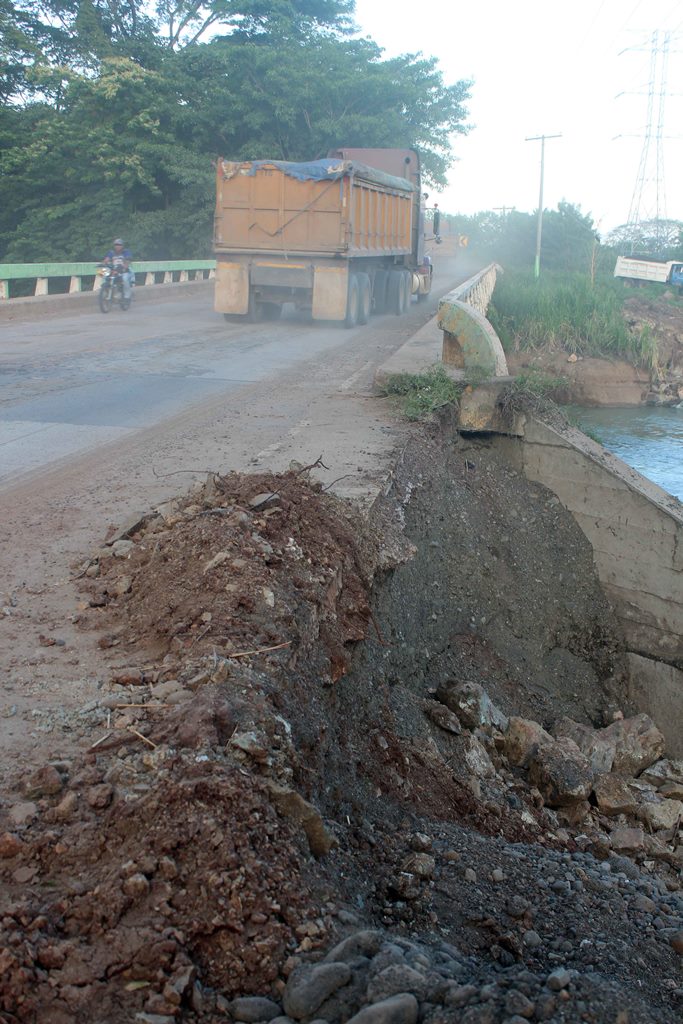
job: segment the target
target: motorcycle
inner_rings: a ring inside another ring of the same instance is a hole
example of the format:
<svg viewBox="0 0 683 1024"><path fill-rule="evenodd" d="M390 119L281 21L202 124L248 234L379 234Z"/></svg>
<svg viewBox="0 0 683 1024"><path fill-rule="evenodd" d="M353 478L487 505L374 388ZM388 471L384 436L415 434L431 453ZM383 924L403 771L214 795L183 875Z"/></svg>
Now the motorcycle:
<svg viewBox="0 0 683 1024"><path fill-rule="evenodd" d="M97 275L102 278L99 290L99 305L102 313L108 313L115 302L119 303L121 309L125 311L130 307L132 297L125 297L122 276L125 271L123 267L110 264L99 264L97 271Z"/></svg>

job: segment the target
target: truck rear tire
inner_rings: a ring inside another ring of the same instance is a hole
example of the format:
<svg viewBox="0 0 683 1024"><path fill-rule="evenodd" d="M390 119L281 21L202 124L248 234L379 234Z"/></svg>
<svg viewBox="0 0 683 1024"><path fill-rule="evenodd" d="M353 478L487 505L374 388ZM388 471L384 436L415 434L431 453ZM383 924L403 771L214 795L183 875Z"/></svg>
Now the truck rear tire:
<svg viewBox="0 0 683 1024"><path fill-rule="evenodd" d="M403 273L404 283L404 291L405 295L404 302L404 313L410 310L412 298L412 275L410 271L404 269Z"/></svg>
<svg viewBox="0 0 683 1024"><path fill-rule="evenodd" d="M262 306L262 318L268 321L277 321L281 316L283 307L281 303L269 302L265 302L261 304Z"/></svg>
<svg viewBox="0 0 683 1024"><path fill-rule="evenodd" d="M347 299L346 316L344 322L344 327L350 329L358 325L360 309L360 291L358 278L355 274L349 276Z"/></svg>
<svg viewBox="0 0 683 1024"><path fill-rule="evenodd" d="M372 290L369 276L365 273L359 273L356 277L358 283L359 293L359 301L358 324L363 325L367 324L370 318L372 305Z"/></svg>
<svg viewBox="0 0 683 1024"><path fill-rule="evenodd" d="M375 315L381 315L387 312L387 292L389 277L389 272L386 270L377 270L374 276L373 285L373 311Z"/></svg>
<svg viewBox="0 0 683 1024"><path fill-rule="evenodd" d="M264 318L264 304L256 300L253 290L250 287L249 296L249 303L246 318L247 322L252 323L256 323L261 322Z"/></svg>
<svg viewBox="0 0 683 1024"><path fill-rule="evenodd" d="M406 282L403 270L393 270L389 272L389 279L387 289L387 312L392 313L397 316L403 315L406 309Z"/></svg>

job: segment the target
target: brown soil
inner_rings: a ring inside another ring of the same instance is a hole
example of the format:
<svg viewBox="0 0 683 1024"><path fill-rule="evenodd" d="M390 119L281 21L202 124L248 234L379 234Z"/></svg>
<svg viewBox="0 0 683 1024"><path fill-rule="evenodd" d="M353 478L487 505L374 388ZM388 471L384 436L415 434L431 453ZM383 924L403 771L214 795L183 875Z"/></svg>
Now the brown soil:
<svg viewBox="0 0 683 1024"><path fill-rule="evenodd" d="M560 713L601 721L621 699L621 643L578 528L547 491L524 482L486 443L460 446L437 435L416 439L402 457L389 494L367 522L296 469L284 474L212 476L191 494L110 537L97 557L81 566L84 600L79 623L112 657L112 673L99 703L100 725L86 756L45 765L23 783L23 803L0 808L0 873L5 887L0 908L0 1020L62 1024L125 1024L142 1012L185 1022L227 1020L226 1001L239 994L280 995L293 962L325 948L347 917L415 933L449 936L465 950L487 946L475 937L473 894L420 885L404 867L419 834L437 836L443 860L453 843L486 860L521 842L576 849L573 840L556 832L522 780L503 793L494 780L475 780L465 758L468 738L445 731L431 721L436 686L444 679L478 679L504 708L547 720ZM654 962L673 973L673 953L659 945ZM501 764L494 741L481 736L493 764ZM518 937L507 939L513 959L525 956ZM491 837L490 846L476 854L473 835ZM520 887L533 885L533 859ZM653 987L653 1022L662 1003ZM600 927L610 930L608 907Z"/></svg>

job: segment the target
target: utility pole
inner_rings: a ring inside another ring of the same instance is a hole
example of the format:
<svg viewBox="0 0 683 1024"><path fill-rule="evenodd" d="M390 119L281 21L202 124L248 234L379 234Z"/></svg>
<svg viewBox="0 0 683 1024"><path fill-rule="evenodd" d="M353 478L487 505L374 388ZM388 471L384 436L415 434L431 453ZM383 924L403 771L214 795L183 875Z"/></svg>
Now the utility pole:
<svg viewBox="0 0 683 1024"><path fill-rule="evenodd" d="M494 207L491 209L495 212L501 212L504 219L506 218L507 214L516 211L514 206L511 207L503 206L501 207Z"/></svg>
<svg viewBox="0 0 683 1024"><path fill-rule="evenodd" d="M540 189L539 194L539 202L537 220L536 249L534 271L534 277L538 280L540 276L540 261L542 230L543 204L544 174L544 161L545 143L546 139L562 138L561 134L555 135L544 135L533 137L526 137L525 141L541 141Z"/></svg>

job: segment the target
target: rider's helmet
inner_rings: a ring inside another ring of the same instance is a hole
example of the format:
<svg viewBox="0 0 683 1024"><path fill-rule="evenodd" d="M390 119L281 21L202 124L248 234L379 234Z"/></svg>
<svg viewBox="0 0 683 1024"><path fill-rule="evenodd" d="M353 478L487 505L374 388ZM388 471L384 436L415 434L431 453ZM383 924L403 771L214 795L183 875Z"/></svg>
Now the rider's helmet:
<svg viewBox="0 0 683 1024"><path fill-rule="evenodd" d="M117 238L115 239L114 240L113 245L119 245L123 246L124 242L122 238Z"/></svg>

